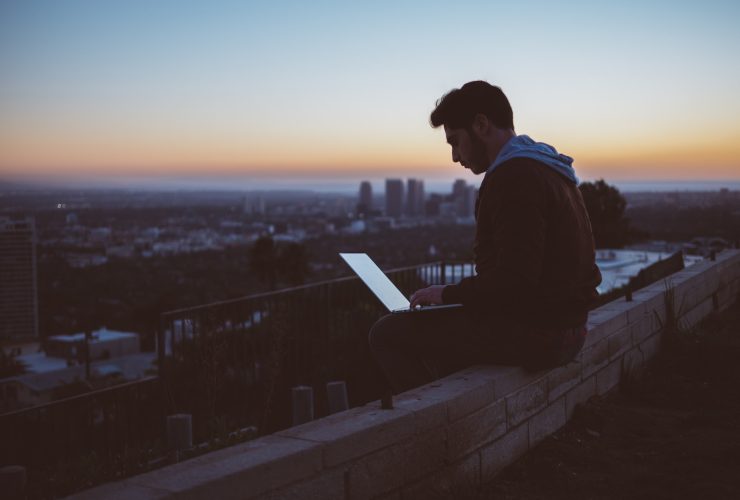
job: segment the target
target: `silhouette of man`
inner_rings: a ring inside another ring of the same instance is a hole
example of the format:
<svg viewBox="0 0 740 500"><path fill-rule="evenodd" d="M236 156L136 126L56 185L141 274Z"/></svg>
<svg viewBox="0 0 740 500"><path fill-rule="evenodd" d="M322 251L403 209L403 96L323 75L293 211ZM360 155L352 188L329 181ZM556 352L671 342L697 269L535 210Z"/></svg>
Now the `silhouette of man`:
<svg viewBox="0 0 740 500"><path fill-rule="evenodd" d="M453 285L434 285L416 291L411 297L411 306L460 303L462 308L445 308L384 316L371 329L369 338L371 349L393 391L397 393L431 381L436 374L429 363L446 373L477 363L517 365L535 370L554 367L569 362L579 352L585 340L587 313L602 277L596 265L592 230L570 157L558 153L553 147L515 133L512 108L501 89L483 81L473 81L449 92L440 99L430 117L432 128L443 127L454 161L476 174L484 174L476 202L476 225L474 246L476 274Z"/></svg>

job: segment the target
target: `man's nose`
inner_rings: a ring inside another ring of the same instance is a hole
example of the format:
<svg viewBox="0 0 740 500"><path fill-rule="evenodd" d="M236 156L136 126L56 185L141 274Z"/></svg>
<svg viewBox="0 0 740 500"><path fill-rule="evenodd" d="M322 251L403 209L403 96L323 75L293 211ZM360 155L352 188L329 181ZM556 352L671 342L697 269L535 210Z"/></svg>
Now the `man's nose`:
<svg viewBox="0 0 740 500"><path fill-rule="evenodd" d="M460 157L458 153L454 147L452 150L452 159L453 163L457 163L460 162Z"/></svg>

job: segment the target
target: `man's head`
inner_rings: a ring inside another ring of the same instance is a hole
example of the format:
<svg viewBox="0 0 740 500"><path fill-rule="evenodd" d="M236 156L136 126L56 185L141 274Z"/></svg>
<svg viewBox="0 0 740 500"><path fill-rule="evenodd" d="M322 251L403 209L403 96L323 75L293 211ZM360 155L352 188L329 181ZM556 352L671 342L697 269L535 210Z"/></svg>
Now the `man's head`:
<svg viewBox="0 0 740 500"><path fill-rule="evenodd" d="M437 101L436 107L430 116L430 122L433 127L444 126L446 138L452 149L452 160L478 174L486 171L508 140L514 136L513 113L507 98L499 87L493 86L484 81L473 81L465 84L459 89L454 89Z"/></svg>

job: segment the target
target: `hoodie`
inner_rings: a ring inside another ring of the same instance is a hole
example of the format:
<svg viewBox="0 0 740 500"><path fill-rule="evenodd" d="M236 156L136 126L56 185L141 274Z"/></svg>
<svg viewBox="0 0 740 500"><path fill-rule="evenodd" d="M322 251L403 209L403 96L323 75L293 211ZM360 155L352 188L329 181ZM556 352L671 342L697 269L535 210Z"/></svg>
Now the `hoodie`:
<svg viewBox="0 0 740 500"><path fill-rule="evenodd" d="M501 164L513 158L530 158L548 166L577 185L579 181L572 166L573 158L563 154L558 153L554 147L544 143L536 142L527 135L519 135L510 139L504 146L494 161L488 169L486 175L490 174Z"/></svg>
<svg viewBox="0 0 740 500"><path fill-rule="evenodd" d="M499 318L507 318L522 326L547 329L579 328L586 323L588 311L601 278L595 259L593 240L588 216L569 157L559 154L548 145L536 143L526 136L516 136L505 145L482 181L477 202L475 239L473 247L477 274L443 288L442 297L444 304L461 303L491 325L491 334L495 335Z"/></svg>

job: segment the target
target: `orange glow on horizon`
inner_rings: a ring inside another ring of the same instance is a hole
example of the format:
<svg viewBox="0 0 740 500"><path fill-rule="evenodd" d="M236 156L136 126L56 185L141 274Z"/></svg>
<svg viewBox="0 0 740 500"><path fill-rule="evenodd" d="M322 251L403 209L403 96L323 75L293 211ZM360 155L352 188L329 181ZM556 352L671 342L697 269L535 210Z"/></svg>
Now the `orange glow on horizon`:
<svg viewBox="0 0 740 500"><path fill-rule="evenodd" d="M294 133L280 138L246 139L235 133L205 136L187 132L179 136L135 136L131 134L83 134L74 131L64 135L37 135L5 134L0 141L0 175L88 175L228 175L233 174L256 175L381 176L405 173L409 175L453 175L464 172L460 166L452 163L449 148L438 131L425 130L417 136L400 134L384 137L361 137L338 133L333 137ZM581 178L646 179L740 179L740 133L729 132L722 136L674 137L660 141L648 137L612 140L607 144L574 141L564 137L542 138L575 158L576 171Z"/></svg>

